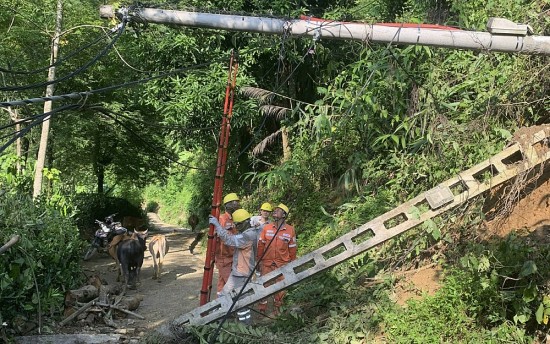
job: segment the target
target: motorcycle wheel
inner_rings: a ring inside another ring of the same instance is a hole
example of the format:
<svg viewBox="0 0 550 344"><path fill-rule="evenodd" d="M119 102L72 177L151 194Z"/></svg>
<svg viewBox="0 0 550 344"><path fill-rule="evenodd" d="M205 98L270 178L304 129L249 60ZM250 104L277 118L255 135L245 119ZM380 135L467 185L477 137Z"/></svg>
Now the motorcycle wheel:
<svg viewBox="0 0 550 344"><path fill-rule="evenodd" d="M90 259L97 254L98 250L97 247L90 247L84 255L83 258L84 261L86 261Z"/></svg>

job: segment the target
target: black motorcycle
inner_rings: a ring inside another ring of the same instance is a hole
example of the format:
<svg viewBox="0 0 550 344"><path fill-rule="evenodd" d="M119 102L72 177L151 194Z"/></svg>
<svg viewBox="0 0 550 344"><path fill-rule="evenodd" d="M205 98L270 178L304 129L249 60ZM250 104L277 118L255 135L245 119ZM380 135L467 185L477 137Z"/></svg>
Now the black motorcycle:
<svg viewBox="0 0 550 344"><path fill-rule="evenodd" d="M109 244L116 235L127 233L127 229L123 227L120 222L115 222L113 217L117 214L113 214L106 217L104 221L94 220L100 227L95 233L94 238L90 246L84 255L83 258L84 261L90 260L93 257L99 252L106 252L108 248Z"/></svg>

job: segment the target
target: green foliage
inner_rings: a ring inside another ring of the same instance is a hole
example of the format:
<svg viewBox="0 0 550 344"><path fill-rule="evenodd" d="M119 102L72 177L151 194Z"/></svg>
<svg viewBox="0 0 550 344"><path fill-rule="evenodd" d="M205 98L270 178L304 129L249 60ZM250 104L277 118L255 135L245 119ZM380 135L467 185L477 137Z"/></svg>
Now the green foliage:
<svg viewBox="0 0 550 344"><path fill-rule="evenodd" d="M145 208L147 212L152 212L157 213L159 208L159 204L155 201L149 201L146 206L146 208Z"/></svg>
<svg viewBox="0 0 550 344"><path fill-rule="evenodd" d="M54 117L44 195L37 206L49 211L35 213L27 199L14 200L12 206L26 212L16 228L27 228L36 237L46 227L59 237L59 223L49 219L51 207L66 217L75 209L78 226L88 226L108 214L137 215L144 199L148 210L157 209L163 220L183 225L191 212L205 221L211 206L218 133L227 75L229 52L236 47L239 52L238 86L255 86L279 93L272 104L293 109L284 119L264 118L255 99L235 98L224 191L238 192L246 209L255 209L264 201L283 202L291 208L289 221L298 231L300 256L317 248L503 149L519 126L548 122L547 80L549 71L545 57L441 49L418 46L391 46L325 40L291 39L247 33L134 24L117 42L118 52L106 56L84 72L55 86L58 94L105 87L196 64L209 63L207 67L158 79L131 89L91 96L86 102L101 105ZM442 259L442 254L425 252L444 243L459 245L451 240L448 228L457 221L454 213L426 223L366 255L362 255L293 289L287 298L294 304L312 305L310 315L292 310L273 329L281 339L289 328L303 334L289 339L293 342L351 343L371 340L372 330L383 326L395 342L457 342L528 341L530 335L548 321L550 311L549 292L543 282L548 270L544 250L523 245L513 238L501 246L468 247L460 270L452 270L440 294L397 311L387 307L384 320L373 304L386 305L384 282L371 298L358 297L365 289L358 281L414 258ZM203 9L240 11L295 17L303 13L331 19L433 23L484 30L489 16L503 16L515 22L529 23L540 34L548 31L547 1L482 0L462 1L367 0L353 1L191 1L172 3L153 1L151 5L170 7L199 6ZM0 40L0 66L25 71L49 65L55 2L5 0L1 5L0 26L8 28ZM44 262L56 265L55 243L40 237L51 250L37 261L36 247L22 245L9 268L25 286L13 291L18 309L2 308L2 314L33 307L33 283L40 280ZM61 57L104 32L81 24L100 24L95 1L69 0L65 4ZM32 184L33 154L15 158L12 147L0 156L0 188L13 197L29 192ZM222 332L224 342L255 342L272 336L268 331L235 327ZM283 163L280 142L274 139L261 154L250 154L250 148L283 127L287 128L291 154ZM107 40L88 50L79 53L58 66L58 75L67 75L87 62ZM5 75L4 84L25 84L43 81L44 73ZM41 295L43 307L55 307L61 288L53 282ZM470 207L462 219L469 225L483 218L479 208ZM5 99L37 97L35 89L16 93L2 92ZM35 152L39 130L28 133L29 152ZM41 106L28 106L19 113L20 118L41 112ZM103 188L118 199L92 193ZM16 172L16 160L23 164L22 173ZM204 343L211 329L206 328L201 338ZM5 116L1 124L10 124L12 120ZM81 194L74 199L70 196L76 189ZM411 329L412 319L420 325Z"/></svg>
<svg viewBox="0 0 550 344"><path fill-rule="evenodd" d="M203 172L212 162L211 157L206 157L204 152L197 151L194 156L188 153L183 154L184 162L186 166L196 167L199 169L195 169L178 166L173 168L179 173L174 173L164 182L149 185L144 192L144 197L148 204L156 204L159 216L165 221L183 226L188 226L187 219L193 213L206 223L210 209L212 188L214 184L213 174ZM226 183L225 189L229 188Z"/></svg>
<svg viewBox="0 0 550 344"><path fill-rule="evenodd" d="M131 203L126 199L114 197L110 197L100 194L86 194L82 193L75 196L73 203L74 207L74 218L85 239L88 240L95 230L96 226L94 222L96 219L103 220L107 215L116 214L115 221L121 221L124 216L131 216L144 218L145 215L140 207Z"/></svg>
<svg viewBox="0 0 550 344"><path fill-rule="evenodd" d="M434 296L425 296L422 301L409 301L405 309L392 308L383 310L383 317L385 325L386 338L393 343L439 343L443 342L466 343L480 342L487 343L513 342L518 343L530 343L531 340L522 329L518 329L506 322L501 323L487 329L477 324L470 311L470 303L462 300L464 283L458 279L450 278L442 289Z"/></svg>
<svg viewBox="0 0 550 344"><path fill-rule="evenodd" d="M43 316L43 313L59 314L63 308L63 291L74 287L81 283L81 268L79 264L84 242L79 240L78 231L72 220L63 216L53 208L34 205L31 199L27 196L15 193L5 193L0 200L0 243L5 243L15 234L20 235L20 241L8 251L0 256L0 266L4 267L0 274L0 319L8 324L7 331L12 334L17 333L22 330L16 318L23 320Z"/></svg>
<svg viewBox="0 0 550 344"><path fill-rule="evenodd" d="M498 342L508 340L524 343L531 342L529 334L544 322L548 291L545 282L548 278L548 265L546 257L549 253L548 248L533 246L512 234L504 240L482 245L470 245L467 249L468 253L460 259L460 266L451 268L447 273L443 286L434 296L425 296L421 301L410 301L405 309L389 308L384 311L385 330L390 340L397 343L439 343L442 337L445 342L486 342L490 337Z"/></svg>
<svg viewBox="0 0 550 344"><path fill-rule="evenodd" d="M203 344L210 343L232 343L236 344L253 343L271 343L277 340L277 336L267 329L266 328L251 326L246 326L239 322L226 321L221 329L218 333L216 340L213 340L213 336L219 324L214 324L198 327L193 327L189 328L189 335L197 339L199 343Z"/></svg>

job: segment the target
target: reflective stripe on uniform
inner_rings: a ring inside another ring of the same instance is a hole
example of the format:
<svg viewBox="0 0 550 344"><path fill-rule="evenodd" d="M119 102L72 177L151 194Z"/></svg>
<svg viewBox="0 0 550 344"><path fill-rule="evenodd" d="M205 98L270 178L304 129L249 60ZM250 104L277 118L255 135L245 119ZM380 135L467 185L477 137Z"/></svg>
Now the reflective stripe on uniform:
<svg viewBox="0 0 550 344"><path fill-rule="evenodd" d="M248 309L246 310L241 312L237 312L238 315L238 319L241 321L245 321L243 320L250 319L251 317L250 310Z"/></svg>

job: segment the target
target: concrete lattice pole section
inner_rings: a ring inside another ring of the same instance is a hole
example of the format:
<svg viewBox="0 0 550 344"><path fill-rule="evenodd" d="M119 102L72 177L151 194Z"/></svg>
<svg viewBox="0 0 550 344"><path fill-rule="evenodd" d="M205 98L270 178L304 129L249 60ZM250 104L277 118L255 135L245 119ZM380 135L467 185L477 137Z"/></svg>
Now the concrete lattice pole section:
<svg viewBox="0 0 550 344"><path fill-rule="evenodd" d="M186 326L204 325L215 321L225 316L230 309L237 310L255 303L268 296L287 288L369 250L423 223L457 207L493 188L512 180L519 175L529 174L537 167L545 164L550 158L550 149L546 143L550 138L550 125L540 126L541 130L515 143L501 152L427 191L341 236L328 244L293 261L283 267L261 277L245 286L244 290L235 290L176 318L169 324L159 328L157 332L169 336L177 335L185 331ZM278 282L278 277L284 278Z"/></svg>
<svg viewBox="0 0 550 344"><path fill-rule="evenodd" d="M183 26L280 35L285 34L298 37L303 36L310 36L316 39L329 39L352 40L375 43L386 43L412 45L423 45L444 48L531 54L550 55L550 36L542 36L530 35L532 29L527 25L517 24L502 18L490 18L488 25L488 32L467 31L448 27L427 26L420 24L414 26L406 25L400 25L376 24L322 20L314 18L298 19L288 19L181 11L146 8L135 8L131 10L121 8L117 13L127 13L131 20L138 22L177 25ZM111 6L103 6L100 12L103 17L112 17L116 15Z"/></svg>

